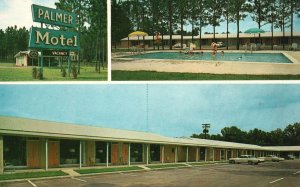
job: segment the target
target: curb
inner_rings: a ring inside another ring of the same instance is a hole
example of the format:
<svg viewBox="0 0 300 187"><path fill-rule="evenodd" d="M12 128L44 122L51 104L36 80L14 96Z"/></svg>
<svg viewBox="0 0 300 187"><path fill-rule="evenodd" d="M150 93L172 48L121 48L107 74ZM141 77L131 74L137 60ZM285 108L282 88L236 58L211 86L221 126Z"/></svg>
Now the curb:
<svg viewBox="0 0 300 187"><path fill-rule="evenodd" d="M80 177L89 176L98 175L113 174L127 173L131 173L132 171L132 173L141 172L147 172L151 170L142 169L141 170L137 170L121 171L107 172L97 173L81 174L79 174L81 175L76 177Z"/></svg>

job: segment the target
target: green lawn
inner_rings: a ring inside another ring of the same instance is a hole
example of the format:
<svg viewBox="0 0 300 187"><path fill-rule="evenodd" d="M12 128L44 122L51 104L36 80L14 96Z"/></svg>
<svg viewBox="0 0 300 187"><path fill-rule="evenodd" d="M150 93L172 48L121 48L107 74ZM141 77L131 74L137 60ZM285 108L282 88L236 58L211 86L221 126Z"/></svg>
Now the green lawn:
<svg viewBox="0 0 300 187"><path fill-rule="evenodd" d="M156 165L146 166L151 169L164 168L178 167L183 166L187 166L184 164L159 164L161 165Z"/></svg>
<svg viewBox="0 0 300 187"><path fill-rule="evenodd" d="M4 62L0 62L0 67L15 67L15 63Z"/></svg>
<svg viewBox="0 0 300 187"><path fill-rule="evenodd" d="M245 75L223 74L216 74L194 73L172 73L166 72L144 71L119 71L114 70L116 71L112 71L112 80L116 81L135 80L141 81L146 80L300 80L300 75Z"/></svg>
<svg viewBox="0 0 300 187"><path fill-rule="evenodd" d="M95 71L95 67L87 66L82 66L81 69L81 74L78 75L77 79L74 79L71 73L71 77L62 77L61 74L60 68L54 68L44 67L44 81L90 81L95 80L93 81L107 80L107 71L106 67L103 71L102 67L100 71L101 72L100 74ZM42 80L34 79L32 77L32 67L14 67L9 63L10 64L4 63L0 63L0 81L40 81Z"/></svg>
<svg viewBox="0 0 300 187"><path fill-rule="evenodd" d="M42 172L27 172L21 173L5 174L1 174L0 177L0 181L3 180L23 179L32 178L48 177L61 176L69 175L61 171L44 171Z"/></svg>
<svg viewBox="0 0 300 187"><path fill-rule="evenodd" d="M201 162L189 163L189 165L195 165L193 166L202 165L213 164L224 163L228 163L228 161L208 161L206 162Z"/></svg>
<svg viewBox="0 0 300 187"><path fill-rule="evenodd" d="M100 173L112 172L125 171L139 170L143 170L144 169L137 166L132 166L130 167L121 167L111 168L107 168L91 169L81 169L75 170L77 173L82 174Z"/></svg>

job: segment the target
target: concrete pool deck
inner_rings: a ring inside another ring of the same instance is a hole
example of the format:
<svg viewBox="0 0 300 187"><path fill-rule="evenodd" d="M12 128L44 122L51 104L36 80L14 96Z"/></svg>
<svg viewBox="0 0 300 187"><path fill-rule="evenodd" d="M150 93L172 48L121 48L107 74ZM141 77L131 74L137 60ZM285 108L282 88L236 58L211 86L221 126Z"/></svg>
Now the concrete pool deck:
<svg viewBox="0 0 300 187"><path fill-rule="evenodd" d="M121 58L125 56L131 55L131 53L117 53L113 54L112 61L112 70L135 71L148 71L167 72L190 73L199 73L222 74L237 74L260 75L295 75L300 74L300 51L295 52L293 51L255 51L252 53L282 53L294 63L289 64L281 63L250 62L246 62L238 61L233 62L227 61L220 61L198 60L179 60L157 59L147 59L125 58ZM245 52L242 50L238 51L236 50L224 50L225 54L231 52ZM160 52L177 52L173 51L165 50ZM195 52L201 52L196 50ZM157 52L159 51L151 51L153 52ZM206 52L211 52L209 51L203 51Z"/></svg>

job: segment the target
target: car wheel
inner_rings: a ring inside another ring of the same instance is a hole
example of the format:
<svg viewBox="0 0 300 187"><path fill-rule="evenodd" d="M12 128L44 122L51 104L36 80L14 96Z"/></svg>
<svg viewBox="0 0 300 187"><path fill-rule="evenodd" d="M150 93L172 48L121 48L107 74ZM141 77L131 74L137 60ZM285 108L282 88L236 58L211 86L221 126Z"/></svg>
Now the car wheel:
<svg viewBox="0 0 300 187"><path fill-rule="evenodd" d="M249 166L250 165L253 165L253 162L252 161L248 161Z"/></svg>

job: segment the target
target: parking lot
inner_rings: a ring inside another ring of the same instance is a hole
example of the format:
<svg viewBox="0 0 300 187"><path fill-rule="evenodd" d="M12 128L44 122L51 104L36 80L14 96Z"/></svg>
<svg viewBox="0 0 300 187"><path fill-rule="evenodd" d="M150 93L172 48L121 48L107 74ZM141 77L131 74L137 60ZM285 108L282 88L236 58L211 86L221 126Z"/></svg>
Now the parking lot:
<svg viewBox="0 0 300 187"><path fill-rule="evenodd" d="M156 170L139 172L123 173L88 176L84 176L73 178L56 179L46 180L36 180L23 182L5 183L0 183L0 186L15 187L50 186L97 186L109 187L126 186L140 187L161 186L172 186L176 187L189 186L203 186L207 187L212 186L269 186L299 186L300 182L300 160L294 160L290 161L285 161L277 163L273 162L260 163L259 165L235 164L215 165L195 167L161 170Z"/></svg>

